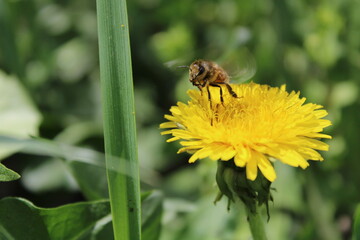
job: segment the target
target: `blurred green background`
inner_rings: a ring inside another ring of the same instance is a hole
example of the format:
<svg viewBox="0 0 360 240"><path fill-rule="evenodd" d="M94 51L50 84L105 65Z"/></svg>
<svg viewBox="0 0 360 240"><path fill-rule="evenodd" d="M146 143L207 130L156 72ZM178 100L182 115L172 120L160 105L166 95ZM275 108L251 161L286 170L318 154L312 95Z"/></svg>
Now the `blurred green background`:
<svg viewBox="0 0 360 240"><path fill-rule="evenodd" d="M195 59L202 58L217 61L226 53L249 52L256 65L255 82L277 86L286 84L288 90L300 91L308 101L323 105L329 112L328 117L334 124L325 131L334 137L328 141L331 151L322 153L325 159L323 163L313 162L305 171L276 163L278 177L274 184L274 204L270 205L271 219L266 225L270 239L350 239L353 213L360 196L360 146L360 101L359 96L360 74L360 2L355 0L305 1L267 1L201 0L195 1L135 0L128 3L136 108L141 175L147 177L142 190L161 189L165 194L162 239L249 239L249 232L244 211L235 207L227 213L225 199L214 207L213 202L217 192L215 181L216 163L205 159L189 166L186 154L177 155L178 143L167 144L158 127L171 105L187 100L186 90L192 87L187 78L187 71L175 67L190 63ZM56 141L103 151L103 146L95 1L0 0L0 134L22 137L36 135ZM23 175L20 181L0 183L0 197L11 196L25 197L42 207L50 207L85 199L68 169L58 159L22 154L11 154L17 150L0 146L0 156L6 160L1 163Z"/></svg>

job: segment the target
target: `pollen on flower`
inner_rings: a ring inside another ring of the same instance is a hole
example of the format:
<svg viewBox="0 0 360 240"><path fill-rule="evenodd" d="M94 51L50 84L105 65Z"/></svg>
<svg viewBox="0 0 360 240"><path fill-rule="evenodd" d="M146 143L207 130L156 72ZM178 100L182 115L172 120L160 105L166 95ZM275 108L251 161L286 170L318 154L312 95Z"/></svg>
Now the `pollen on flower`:
<svg viewBox="0 0 360 240"><path fill-rule="evenodd" d="M199 159L208 158L213 160L232 161L239 167L246 167L246 175L248 179L255 180L259 169L270 182L275 180L276 174L270 159L276 159L291 166L305 168L309 166L308 160L323 161L322 157L316 150L328 151L329 146L318 139L323 138L331 138L331 136L322 133L323 129L331 124L330 120L322 119L328 113L319 105L305 102L306 98L301 98L299 92L287 92L284 86L278 88L252 83L247 84L230 84L238 97L231 96L227 91L223 91L223 102L220 101L219 87L210 87L211 99L209 100L206 90L202 92L198 90L189 90L188 94L191 99L187 104L179 102L170 109L171 115L164 115L168 122L162 123L159 127L169 129L161 133L173 135L167 142L180 140L181 147L177 153L187 152L192 154L188 162L192 163Z"/></svg>

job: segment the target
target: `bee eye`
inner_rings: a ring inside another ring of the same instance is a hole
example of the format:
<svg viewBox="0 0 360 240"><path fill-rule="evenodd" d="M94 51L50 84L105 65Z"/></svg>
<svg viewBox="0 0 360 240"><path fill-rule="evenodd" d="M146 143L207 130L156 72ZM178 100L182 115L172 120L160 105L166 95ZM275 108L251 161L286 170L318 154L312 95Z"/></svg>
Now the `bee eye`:
<svg viewBox="0 0 360 240"><path fill-rule="evenodd" d="M197 75L199 76L200 75L204 73L205 69L204 67L200 65L199 67L199 71Z"/></svg>

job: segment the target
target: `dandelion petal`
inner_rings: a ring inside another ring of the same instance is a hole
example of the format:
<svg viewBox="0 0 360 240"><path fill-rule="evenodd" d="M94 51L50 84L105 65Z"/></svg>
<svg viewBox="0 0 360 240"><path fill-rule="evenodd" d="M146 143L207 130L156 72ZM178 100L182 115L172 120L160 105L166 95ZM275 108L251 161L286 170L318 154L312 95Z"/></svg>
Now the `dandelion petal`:
<svg viewBox="0 0 360 240"><path fill-rule="evenodd" d="M246 175L249 180L255 180L257 176L257 169L258 171L257 166L258 168L257 164L258 160L257 162L256 156L255 158L253 154L251 158L249 161L246 166Z"/></svg>
<svg viewBox="0 0 360 240"><path fill-rule="evenodd" d="M259 158L258 162L258 166L263 175L270 181L272 182L276 179L276 175L274 167L272 165L268 159L262 154L258 154Z"/></svg>

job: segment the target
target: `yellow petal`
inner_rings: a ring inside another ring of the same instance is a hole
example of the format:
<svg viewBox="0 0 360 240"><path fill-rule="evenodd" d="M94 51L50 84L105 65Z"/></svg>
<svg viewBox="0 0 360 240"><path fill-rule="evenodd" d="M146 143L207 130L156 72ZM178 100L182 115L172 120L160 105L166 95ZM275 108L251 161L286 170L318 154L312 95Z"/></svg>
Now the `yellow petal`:
<svg viewBox="0 0 360 240"><path fill-rule="evenodd" d="M160 123L160 128L177 128L177 127L176 123L172 122L166 122L161 124Z"/></svg>
<svg viewBox="0 0 360 240"><path fill-rule="evenodd" d="M223 151L226 150L226 146L225 146L222 144L215 143L210 145L212 149L212 150L209 156L211 160L217 160L221 158L222 154Z"/></svg>
<svg viewBox="0 0 360 240"><path fill-rule="evenodd" d="M173 105L170 109L170 110L173 114L177 115L181 114L181 112L179 108L180 107L174 106Z"/></svg>
<svg viewBox="0 0 360 240"><path fill-rule="evenodd" d="M193 154L189 160L189 163L193 163L194 162L198 159L202 159L208 157L210 153L209 149L205 148L199 150L194 154Z"/></svg>
<svg viewBox="0 0 360 240"><path fill-rule="evenodd" d="M211 154L211 149L207 148L204 148L202 149L197 152L198 156L199 159L203 159L207 157Z"/></svg>
<svg viewBox="0 0 360 240"><path fill-rule="evenodd" d="M179 143L183 146L201 146L203 145L202 141L182 141Z"/></svg>
<svg viewBox="0 0 360 240"><path fill-rule="evenodd" d="M276 179L276 175L274 167L272 165L268 159L262 154L258 154L258 166L263 175L270 181L272 182Z"/></svg>
<svg viewBox="0 0 360 240"><path fill-rule="evenodd" d="M162 135L172 134L173 132L173 130L165 130L167 131L162 131L161 134Z"/></svg>
<svg viewBox="0 0 360 240"><path fill-rule="evenodd" d="M253 156L251 153L251 158L248 162L246 166L246 175L248 179L254 181L256 179L257 175L257 159L253 157Z"/></svg>
<svg viewBox="0 0 360 240"><path fill-rule="evenodd" d="M221 160L227 161L228 160L234 157L236 153L236 149L235 151L234 148L231 146L229 147L225 150L222 152L221 156Z"/></svg>
<svg viewBox="0 0 360 240"><path fill-rule="evenodd" d="M319 119L317 120L320 127L321 126L323 128L327 127L332 125L331 121L326 119Z"/></svg>
<svg viewBox="0 0 360 240"><path fill-rule="evenodd" d="M329 145L318 140L314 139L307 138L309 139L306 139L306 145L311 148L324 151L328 151L329 149Z"/></svg>
<svg viewBox="0 0 360 240"><path fill-rule="evenodd" d="M323 159L321 155L316 151L310 148L299 148L298 151L305 159L311 160L315 160L315 161L317 160L322 161Z"/></svg>
<svg viewBox="0 0 360 240"><path fill-rule="evenodd" d="M170 121L176 122L177 120L177 118L171 115L166 115L168 114L164 115L164 118Z"/></svg>
<svg viewBox="0 0 360 240"><path fill-rule="evenodd" d="M304 169L309 166L309 163L296 151L288 149L283 152L281 157L278 159L281 161L292 166L297 167L299 166Z"/></svg>
<svg viewBox="0 0 360 240"><path fill-rule="evenodd" d="M329 135L320 133L310 133L302 135L310 138L320 138L331 139L333 138Z"/></svg>
<svg viewBox="0 0 360 240"><path fill-rule="evenodd" d="M188 161L190 163L194 163L198 158L197 152L195 152L190 158Z"/></svg>
<svg viewBox="0 0 360 240"><path fill-rule="evenodd" d="M193 139L194 137L194 135L190 132L185 130L179 129L173 129L171 130L173 135L178 137L182 139Z"/></svg>
<svg viewBox="0 0 360 240"><path fill-rule="evenodd" d="M242 147L244 148L239 148L235 157L234 161L236 166L243 167L246 165L250 158L250 152L248 148Z"/></svg>
<svg viewBox="0 0 360 240"><path fill-rule="evenodd" d="M179 154L185 152L187 152L200 149L202 148L198 146L187 146L189 147L184 147L179 149L177 152Z"/></svg>
<svg viewBox="0 0 360 240"><path fill-rule="evenodd" d="M180 139L179 137L173 137L171 138L166 140L166 142L171 142L176 141Z"/></svg>
<svg viewBox="0 0 360 240"><path fill-rule="evenodd" d="M314 111L315 116L318 118L322 118L328 115L328 114L326 110L316 110L318 111Z"/></svg>

